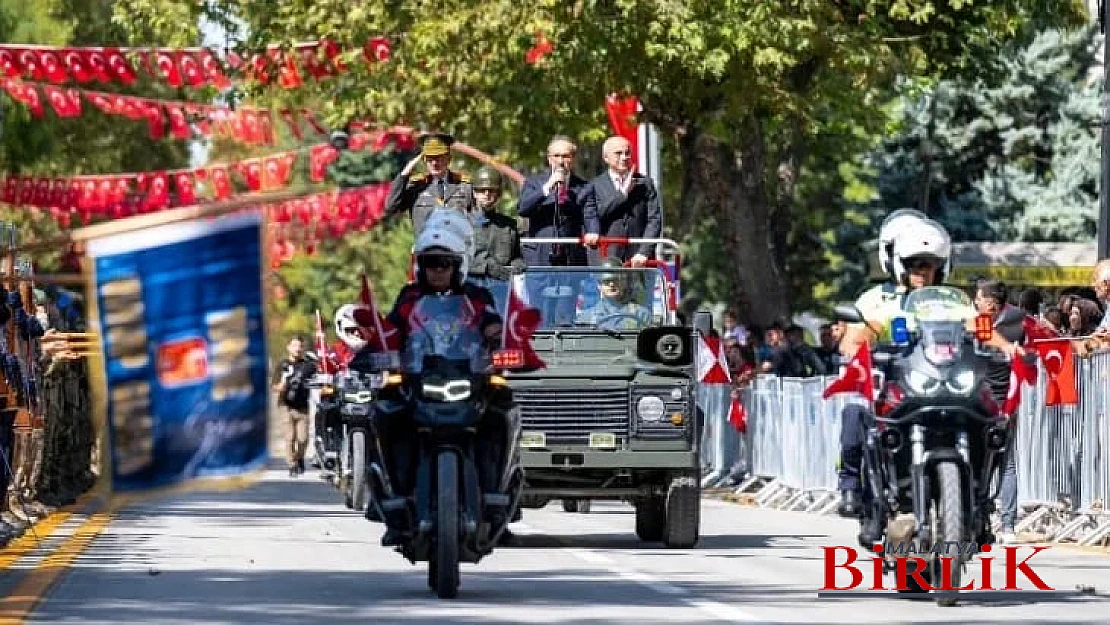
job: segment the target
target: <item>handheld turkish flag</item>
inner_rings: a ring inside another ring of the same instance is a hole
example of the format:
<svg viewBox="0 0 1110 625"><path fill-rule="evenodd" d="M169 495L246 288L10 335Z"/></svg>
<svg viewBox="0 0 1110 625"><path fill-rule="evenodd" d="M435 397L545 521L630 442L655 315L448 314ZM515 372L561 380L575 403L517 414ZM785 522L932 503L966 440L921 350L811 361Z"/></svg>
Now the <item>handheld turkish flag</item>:
<svg viewBox="0 0 1110 625"><path fill-rule="evenodd" d="M869 345L864 342L849 362L843 373L826 388L822 397L826 399L835 394L856 392L861 394L870 401L874 402L874 391L872 383L872 365Z"/></svg>
<svg viewBox="0 0 1110 625"><path fill-rule="evenodd" d="M1045 403L1046 406L1064 405L1076 405L1078 401L1078 395L1071 341L1066 339L1055 340L1036 343L1037 349L1045 368L1048 380Z"/></svg>
<svg viewBox="0 0 1110 625"><path fill-rule="evenodd" d="M1014 356L1011 362L1010 384L1007 396L1003 406L1003 413L1009 415L1016 413L1022 398L1021 384L1035 385L1037 377L1036 369L1019 356Z"/></svg>
<svg viewBox="0 0 1110 625"><path fill-rule="evenodd" d="M374 299L372 290L367 276L364 272L361 277L360 305L354 312L354 320L372 336L367 337L367 342L376 344L377 349L382 352L398 352L401 347L400 335L398 331L386 317L380 313Z"/></svg>
<svg viewBox="0 0 1110 625"><path fill-rule="evenodd" d="M315 348L319 370L324 374L333 374L335 371L333 364L330 360L326 337L324 330L320 312L317 308L315 312Z"/></svg>
<svg viewBox="0 0 1110 625"><path fill-rule="evenodd" d="M737 393L732 394L729 412L729 422L738 432L742 433L746 432L747 426L747 413Z"/></svg>
<svg viewBox="0 0 1110 625"><path fill-rule="evenodd" d="M515 369L522 368L532 370L545 368L546 364L536 353L531 344L532 336L541 323L541 315L538 309L527 307L516 293L514 288L510 287L506 301L502 327L501 348L494 356L494 366L507 369Z"/></svg>

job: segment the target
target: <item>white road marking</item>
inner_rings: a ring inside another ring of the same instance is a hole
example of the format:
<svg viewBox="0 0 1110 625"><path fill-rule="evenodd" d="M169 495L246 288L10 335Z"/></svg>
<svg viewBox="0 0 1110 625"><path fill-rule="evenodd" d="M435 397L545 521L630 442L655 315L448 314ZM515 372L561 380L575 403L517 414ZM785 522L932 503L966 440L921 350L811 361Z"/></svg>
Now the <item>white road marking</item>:
<svg viewBox="0 0 1110 625"><path fill-rule="evenodd" d="M589 564L601 567L619 577L636 583L662 595L680 597L688 605L716 619L729 622L761 623L767 622L750 613L727 604L694 596L687 589L655 578L645 573L621 565L608 556L591 550L564 546L564 551ZM522 535L536 535L542 533L523 523L513 524L513 532ZM561 543L565 544L564 540L558 539Z"/></svg>

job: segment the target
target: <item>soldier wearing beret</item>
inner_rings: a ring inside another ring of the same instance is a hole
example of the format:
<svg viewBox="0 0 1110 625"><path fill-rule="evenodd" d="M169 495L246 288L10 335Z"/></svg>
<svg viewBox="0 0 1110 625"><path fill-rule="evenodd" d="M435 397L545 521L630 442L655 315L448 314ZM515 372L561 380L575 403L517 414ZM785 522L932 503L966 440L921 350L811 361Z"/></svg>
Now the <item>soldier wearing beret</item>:
<svg viewBox="0 0 1110 625"><path fill-rule="evenodd" d="M403 211L409 212L413 220L414 232L419 233L430 212L442 206L453 208L470 217L475 207L473 192L469 178L466 174L450 171L449 166L453 136L443 133L429 133L420 137L421 154L407 164L393 181L386 202L386 217L391 217ZM413 175L412 171L422 161L427 171L423 174Z"/></svg>

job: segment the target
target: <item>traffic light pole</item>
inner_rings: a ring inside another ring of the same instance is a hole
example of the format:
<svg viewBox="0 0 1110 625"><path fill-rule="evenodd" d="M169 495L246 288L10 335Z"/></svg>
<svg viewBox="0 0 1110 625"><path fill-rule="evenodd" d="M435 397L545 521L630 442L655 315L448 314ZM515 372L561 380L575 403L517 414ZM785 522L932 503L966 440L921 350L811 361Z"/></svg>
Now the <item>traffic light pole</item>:
<svg viewBox="0 0 1110 625"><path fill-rule="evenodd" d="M1101 111L1102 116L1101 173L1101 181L1099 203L1099 212L1097 230L1097 251L1099 260L1110 258L1110 81L1107 76L1110 71L1110 45L1107 45L1106 36L1107 26L1110 22L1110 0L1100 0L1100 20L1104 37L1103 46L1104 58L1103 75L1104 87Z"/></svg>

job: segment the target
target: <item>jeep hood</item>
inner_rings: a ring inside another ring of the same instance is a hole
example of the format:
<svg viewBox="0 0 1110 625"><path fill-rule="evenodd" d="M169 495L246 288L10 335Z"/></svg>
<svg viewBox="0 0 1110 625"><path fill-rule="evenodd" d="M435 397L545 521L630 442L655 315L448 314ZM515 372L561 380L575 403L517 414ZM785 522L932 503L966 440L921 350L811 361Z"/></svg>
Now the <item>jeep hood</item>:
<svg viewBox="0 0 1110 625"><path fill-rule="evenodd" d="M631 380L644 364L636 357L636 335L624 334L619 337L597 333L562 332L558 334L537 335L533 340L533 349L546 364L546 368L530 373L513 373L510 377L519 379L560 378L616 379Z"/></svg>

